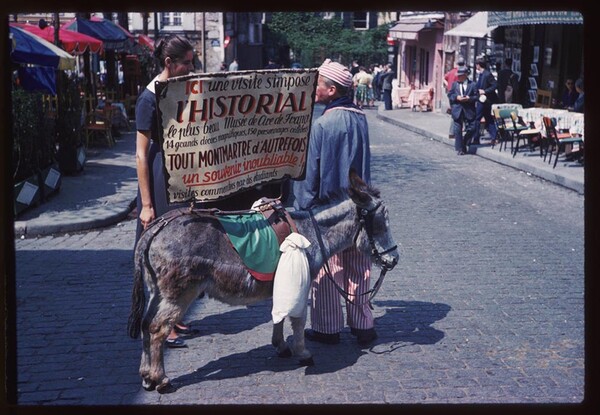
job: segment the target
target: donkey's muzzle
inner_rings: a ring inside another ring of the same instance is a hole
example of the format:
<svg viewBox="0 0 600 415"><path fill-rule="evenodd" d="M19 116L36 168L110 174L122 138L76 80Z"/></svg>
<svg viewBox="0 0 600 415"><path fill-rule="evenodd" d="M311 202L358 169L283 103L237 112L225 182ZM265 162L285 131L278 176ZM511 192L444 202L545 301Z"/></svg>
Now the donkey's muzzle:
<svg viewBox="0 0 600 415"><path fill-rule="evenodd" d="M381 262L383 267L387 269L387 270L391 270L397 265L398 261L399 261L398 256L393 256L391 259L391 260L385 257L382 257Z"/></svg>

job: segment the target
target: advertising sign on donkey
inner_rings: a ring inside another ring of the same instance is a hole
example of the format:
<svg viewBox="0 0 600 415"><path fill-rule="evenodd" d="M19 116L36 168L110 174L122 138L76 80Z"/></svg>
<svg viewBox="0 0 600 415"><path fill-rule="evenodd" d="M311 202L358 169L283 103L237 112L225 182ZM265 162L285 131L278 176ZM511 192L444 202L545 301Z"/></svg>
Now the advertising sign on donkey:
<svg viewBox="0 0 600 415"><path fill-rule="evenodd" d="M317 69L296 70L292 69L192 74L181 77L172 78L165 82L157 82L156 86L168 201L172 203L187 201L214 201L258 185L281 180L285 178L300 179L304 176L317 76Z"/></svg>

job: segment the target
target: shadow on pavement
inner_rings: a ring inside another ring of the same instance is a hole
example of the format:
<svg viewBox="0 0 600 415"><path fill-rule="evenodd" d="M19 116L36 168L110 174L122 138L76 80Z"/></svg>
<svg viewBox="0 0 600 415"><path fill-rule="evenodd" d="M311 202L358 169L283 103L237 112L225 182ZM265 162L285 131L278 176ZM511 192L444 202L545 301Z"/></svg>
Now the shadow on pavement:
<svg viewBox="0 0 600 415"><path fill-rule="evenodd" d="M406 301L391 300L374 302L377 306L386 308L386 313L375 320L375 325L378 329L379 337L376 343L370 351L376 353L388 353L398 348L413 345L429 345L437 343L444 338L444 332L436 329L431 326L434 322L444 319L451 309L448 304L413 301ZM389 347L388 351L383 349Z"/></svg>
<svg viewBox="0 0 600 415"><path fill-rule="evenodd" d="M265 323L271 322L271 306L264 304L255 304L244 308L240 308L225 312L220 312L216 309L214 314L209 315L199 320L190 321L189 324L200 331L199 335L185 337L188 338L201 337L213 334L237 334L242 332L251 330ZM209 307L209 304L202 304L201 307Z"/></svg>
<svg viewBox="0 0 600 415"><path fill-rule="evenodd" d="M430 326L445 317L452 308L445 304L414 301L394 301L376 301L377 306L385 308L385 314L375 320L379 337L369 349L361 349L347 328L342 332L340 344L333 346L306 341L307 346L313 354L315 365L305 369L305 375L315 375L335 372L355 364L361 356L371 353L378 354L391 353L400 348L413 345L428 345L437 343L444 337L444 333ZM193 372L171 379L172 383L175 388L196 384L201 382L243 377L262 372L280 372L297 370L299 367L296 358L277 358L274 347L269 344L244 352L231 354L211 361ZM247 313L247 310L241 309L227 313L229 318ZM238 326L235 332L239 332L247 328ZM232 333L221 329L218 333ZM210 316L201 321L205 322L214 316ZM253 324L261 323L252 319ZM222 317L222 314L214 318ZM268 315L264 320L268 321Z"/></svg>

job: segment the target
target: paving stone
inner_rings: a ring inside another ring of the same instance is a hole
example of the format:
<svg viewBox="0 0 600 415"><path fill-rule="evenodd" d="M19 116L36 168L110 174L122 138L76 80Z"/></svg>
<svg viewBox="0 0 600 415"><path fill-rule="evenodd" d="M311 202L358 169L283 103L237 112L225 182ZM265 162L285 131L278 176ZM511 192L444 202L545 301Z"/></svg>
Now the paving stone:
<svg viewBox="0 0 600 415"><path fill-rule="evenodd" d="M188 349L165 351L167 374L180 389L169 396L142 390L138 370L142 342L127 337L126 328L132 289L132 251L136 222L126 218L120 224L87 232L15 240L19 403L50 405L194 405L270 404L349 404L359 402L372 404L457 403L578 403L583 399L585 384L584 339L584 195L479 157L457 156L446 146L370 116L373 182L379 188L390 211L391 226L402 255L399 265L389 273L373 304L379 338L371 348L359 349L346 329L338 346L307 342L316 362L315 367L299 367L294 360L277 358L271 344L270 301L250 307L232 307L207 299L194 302L185 319L201 330L201 335L188 340Z"/></svg>

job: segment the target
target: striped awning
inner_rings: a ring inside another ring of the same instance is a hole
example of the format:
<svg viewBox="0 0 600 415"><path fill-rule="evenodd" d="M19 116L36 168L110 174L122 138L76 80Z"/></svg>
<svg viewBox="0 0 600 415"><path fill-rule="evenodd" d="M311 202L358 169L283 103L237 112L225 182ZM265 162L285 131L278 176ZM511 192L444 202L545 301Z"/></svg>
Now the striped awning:
<svg viewBox="0 0 600 415"><path fill-rule="evenodd" d="M490 35L490 32L496 28L496 26L488 26L488 12L479 12L474 15L460 24L444 33L445 35L452 36L466 37L479 38L483 38Z"/></svg>
<svg viewBox="0 0 600 415"><path fill-rule="evenodd" d="M499 26L527 25L536 24L583 24L583 16L580 12L572 11L488 11L488 27Z"/></svg>

